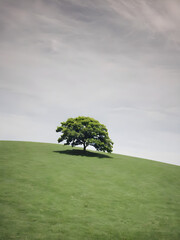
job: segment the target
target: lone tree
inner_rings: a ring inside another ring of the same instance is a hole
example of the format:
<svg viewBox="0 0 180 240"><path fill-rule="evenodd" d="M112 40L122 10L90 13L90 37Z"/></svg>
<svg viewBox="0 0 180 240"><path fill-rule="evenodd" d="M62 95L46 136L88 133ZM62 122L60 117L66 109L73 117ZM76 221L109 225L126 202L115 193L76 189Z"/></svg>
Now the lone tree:
<svg viewBox="0 0 180 240"><path fill-rule="evenodd" d="M70 118L65 122L61 122L61 126L57 126L56 132L61 132L62 134L58 140L58 144L59 143L66 140L65 145L72 145L72 147L78 145L83 145L85 151L88 146L93 146L96 150L111 153L113 147L113 143L110 138L109 138L107 129L104 125L99 123L99 121L89 117L80 116L76 118Z"/></svg>

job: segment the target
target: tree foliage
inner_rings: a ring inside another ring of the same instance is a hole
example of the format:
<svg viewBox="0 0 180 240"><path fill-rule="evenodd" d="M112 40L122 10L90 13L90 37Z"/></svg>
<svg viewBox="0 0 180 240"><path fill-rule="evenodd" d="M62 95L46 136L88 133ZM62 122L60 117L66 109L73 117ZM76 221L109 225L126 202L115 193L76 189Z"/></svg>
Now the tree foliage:
<svg viewBox="0 0 180 240"><path fill-rule="evenodd" d="M70 118L65 122L61 122L61 126L57 126L56 132L58 132L62 133L62 134L58 140L59 143L63 141L65 141L65 145L70 145L74 146L79 145L83 145L85 151L88 146L93 146L96 150L105 152L106 151L110 153L112 152L113 144L113 143L110 138L109 138L107 129L104 125L99 123L99 121L89 117L80 116L76 118Z"/></svg>

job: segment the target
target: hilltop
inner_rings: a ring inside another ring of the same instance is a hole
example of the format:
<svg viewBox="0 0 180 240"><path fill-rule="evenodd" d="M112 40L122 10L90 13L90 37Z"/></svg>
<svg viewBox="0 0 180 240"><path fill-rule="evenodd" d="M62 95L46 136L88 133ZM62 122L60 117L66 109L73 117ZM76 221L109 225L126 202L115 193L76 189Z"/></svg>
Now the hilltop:
<svg viewBox="0 0 180 240"><path fill-rule="evenodd" d="M5 240L10 239L25 240L92 240L96 239L103 240L162 240L176 240L180 239L179 221L180 219L180 208L179 204L180 198L180 169L178 166L137 158L116 154L106 154L98 152L88 151L86 155L78 148L54 144L25 142L7 141L0 141L0 154L1 168L0 176L1 180L0 201L1 208L0 211L0 239Z"/></svg>

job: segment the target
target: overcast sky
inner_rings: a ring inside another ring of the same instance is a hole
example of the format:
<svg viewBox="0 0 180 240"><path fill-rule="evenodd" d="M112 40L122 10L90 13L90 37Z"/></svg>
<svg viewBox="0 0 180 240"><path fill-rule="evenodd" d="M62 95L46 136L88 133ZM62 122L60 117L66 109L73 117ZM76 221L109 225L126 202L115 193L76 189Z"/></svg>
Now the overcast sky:
<svg viewBox="0 0 180 240"><path fill-rule="evenodd" d="M110 137L114 143L114 152L128 155L141 157L180 165L180 0L30 0L0 0L0 140L15 140L49 142L57 143L58 135L55 130L60 123L70 117L85 116L93 117L108 127Z"/></svg>

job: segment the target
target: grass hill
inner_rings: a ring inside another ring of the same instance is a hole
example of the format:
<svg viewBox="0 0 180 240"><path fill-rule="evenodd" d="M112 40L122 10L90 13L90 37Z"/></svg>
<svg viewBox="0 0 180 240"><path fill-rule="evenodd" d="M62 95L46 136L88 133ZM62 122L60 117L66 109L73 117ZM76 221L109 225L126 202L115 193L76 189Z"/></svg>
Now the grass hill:
<svg viewBox="0 0 180 240"><path fill-rule="evenodd" d="M0 198L0 240L7 240L13 239L20 240L137 240L180 240L180 229L179 225L180 215L180 168L173 165L137 158L114 154L105 154L89 151L85 156L81 150L75 148L74 151L71 147L56 144L4 141L0 141L0 160L1 168L0 177L1 181Z"/></svg>

